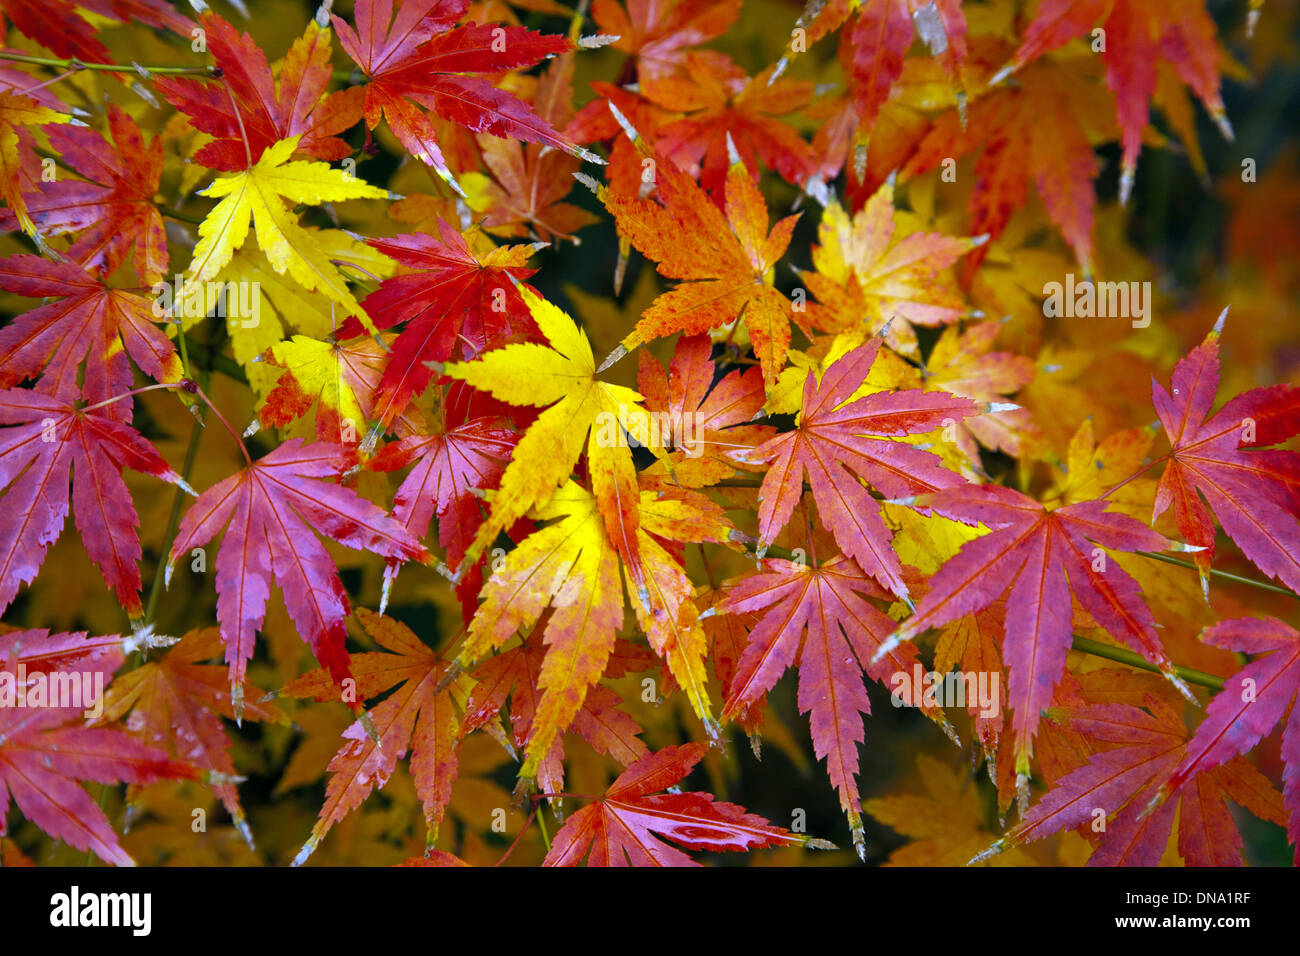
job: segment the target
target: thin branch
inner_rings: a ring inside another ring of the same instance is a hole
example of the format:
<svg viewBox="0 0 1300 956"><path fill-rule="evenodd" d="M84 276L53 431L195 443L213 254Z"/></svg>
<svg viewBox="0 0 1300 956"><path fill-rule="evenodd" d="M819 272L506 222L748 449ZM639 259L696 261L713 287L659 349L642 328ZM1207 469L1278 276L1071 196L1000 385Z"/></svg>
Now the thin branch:
<svg viewBox="0 0 1300 956"><path fill-rule="evenodd" d="M144 66L87 62L74 58L63 59L0 51L0 60L5 60L49 67L65 71L73 71L86 70L112 72L137 73L141 70L151 74L164 75L190 75L203 79L216 79L216 68L210 65L202 66Z"/></svg>
<svg viewBox="0 0 1300 956"><path fill-rule="evenodd" d="M1072 645L1073 649L1094 656L1103 658L1159 674L1160 669L1140 655L1130 650L1075 636ZM1185 682L1221 691L1224 684L1224 679L1201 671L1175 664L1172 671Z"/></svg>
<svg viewBox="0 0 1300 956"><path fill-rule="evenodd" d="M169 207L158 207L161 214L171 219L193 225L203 225L204 219L182 213Z"/></svg>
<svg viewBox="0 0 1300 956"><path fill-rule="evenodd" d="M1282 586L1212 568L1207 572L1212 576L1291 597L1300 600L1300 595ZM1156 560L1194 570L1200 570L1195 563L1155 552L1139 551L1133 553Z"/></svg>

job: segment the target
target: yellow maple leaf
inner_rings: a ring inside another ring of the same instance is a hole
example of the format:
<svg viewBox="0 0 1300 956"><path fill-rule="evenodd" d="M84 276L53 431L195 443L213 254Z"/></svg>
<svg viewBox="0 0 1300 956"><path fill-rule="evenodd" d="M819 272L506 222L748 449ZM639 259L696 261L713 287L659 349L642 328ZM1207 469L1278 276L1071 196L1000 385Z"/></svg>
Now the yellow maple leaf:
<svg viewBox="0 0 1300 956"><path fill-rule="evenodd" d="M247 237L251 225L265 257L277 273L290 275L307 290L319 291L362 320L372 332L374 327L314 234L300 226L284 202L315 204L359 198L381 198L389 196L388 190L364 182L342 170L336 170L321 162L289 161L300 137L294 136L268 147L258 161L246 171L216 180L199 194L221 199L203 221L187 277L190 282L205 282L217 278Z"/></svg>
<svg viewBox="0 0 1300 956"><path fill-rule="evenodd" d="M0 195L14 213L22 230L30 236L36 237L36 230L21 191L19 144L17 129L21 127L71 122L70 116L42 106L35 99L3 91L0 95Z"/></svg>
<svg viewBox="0 0 1300 956"><path fill-rule="evenodd" d="M635 546L638 491L631 449L625 435L648 432L648 418L637 391L599 380L590 341L570 316L522 285L518 289L548 345L537 343L516 343L484 353L473 362L448 364L444 373L512 405L546 407L522 437L502 478L491 512L461 561L461 570L473 565L487 546L534 507L545 503L567 481L585 445L592 488L618 553L627 562L644 600L644 576Z"/></svg>
<svg viewBox="0 0 1300 956"><path fill-rule="evenodd" d="M605 525L597 498L571 481L529 514L535 521L550 521L507 554L484 588L484 602L471 623L457 662L464 671L552 609L543 634L548 649L538 681L540 694L520 776L531 782L558 735L568 728L580 710L589 690L603 675L625 615L618 554ZM636 606L637 619L652 648L664 659L711 736L717 733L708 698L704 660L709 646L694 598L694 587L682 567L652 535L678 541L726 543L732 531L715 505L690 492L662 496L654 492L638 492L637 551L648 569L646 606Z"/></svg>
<svg viewBox="0 0 1300 956"><path fill-rule="evenodd" d="M231 312L227 324L233 357L243 368L249 384L258 400L264 400L280 378L281 369L258 360L267 350L289 337L292 331L317 339L326 339L342 324L347 314L339 304L302 286L288 274L278 274L257 250L247 246L235 252L221 272L222 280L248 283L249 293L257 292L256 311L252 318ZM345 260L382 279L394 273L393 260L341 230L301 227L324 252L329 261ZM184 309L181 315L181 327L186 331L206 318L200 310Z"/></svg>
<svg viewBox="0 0 1300 956"><path fill-rule="evenodd" d="M863 810L873 818L902 834L914 838L913 843L894 851L885 866L964 866L997 835L985 828L978 792L972 783L963 784L963 773L925 755L918 755L916 765L926 791L922 794L907 794L863 801ZM985 862L996 866L1036 865L1036 861L1027 853L1017 850L1014 858L1004 855Z"/></svg>
<svg viewBox="0 0 1300 956"><path fill-rule="evenodd" d="M893 183L885 182L856 215L851 216L834 200L826 206L818 231L818 244L811 248L815 271L800 275L819 303L809 309L814 324L831 332L865 325L869 333L881 332L887 344L902 355L919 353L914 325L934 326L957 321L969 309L947 270L962 255L986 241L985 237L959 238L907 228L906 216L895 211Z"/></svg>

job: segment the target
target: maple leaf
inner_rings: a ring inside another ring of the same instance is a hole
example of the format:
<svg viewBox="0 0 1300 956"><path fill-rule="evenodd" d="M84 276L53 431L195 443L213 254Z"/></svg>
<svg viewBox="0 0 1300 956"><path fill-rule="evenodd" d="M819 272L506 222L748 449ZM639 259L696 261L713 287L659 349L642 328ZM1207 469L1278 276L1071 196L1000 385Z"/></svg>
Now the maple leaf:
<svg viewBox="0 0 1300 956"><path fill-rule="evenodd" d="M159 382L178 382L184 371L173 344L157 326L159 319L154 301L135 292L107 287L104 282L73 262L53 262L36 255L19 255L0 260L0 288L26 296L59 299L23 313L0 331L0 387L8 387L28 378L39 378L42 389L54 395L81 396L92 401L104 401L131 388L132 372L128 354L145 373ZM105 407L105 416L129 419L133 401L128 397ZM84 385L78 389L78 372L85 363Z"/></svg>
<svg viewBox="0 0 1300 956"><path fill-rule="evenodd" d="M1200 0L1043 0L1011 62L989 82L992 86L1030 62L1076 38L1090 34L1099 23L1103 38L1100 56L1106 68L1106 83L1115 94L1123 149L1120 180L1120 202L1126 203L1132 188L1134 172L1148 118L1148 101L1156 94L1158 69L1164 62L1170 63L1184 83L1194 91L1228 140L1233 138L1220 94L1219 67L1227 58L1218 46L1216 25Z"/></svg>
<svg viewBox="0 0 1300 956"><path fill-rule="evenodd" d="M503 235L530 235L546 243L559 238L579 242L574 234L583 227L598 221L598 217L580 207L564 201L574 185L572 176L581 166L580 158L544 145L480 134L477 140L483 163L493 176L480 190L472 190L471 209L486 211L482 221L484 229ZM531 104L541 117L557 128L564 128L572 117L574 55L570 53L555 59L539 81Z"/></svg>
<svg viewBox="0 0 1300 956"><path fill-rule="evenodd" d="M513 405L546 407L521 437L503 476L488 519L483 522L461 561L459 569L474 563L499 533L511 527L533 507L545 503L569 477L586 441L587 463L595 495L618 553L628 564L638 588L645 584L635 545L638 522L635 470L630 449L614 432L644 418L637 392L599 380L590 342L571 317L521 284L517 289L547 343L514 343L481 354L476 361L447 365L445 374Z"/></svg>
<svg viewBox="0 0 1300 956"><path fill-rule="evenodd" d="M234 718L226 668L201 664L221 652L220 632L213 628L188 632L165 656L115 678L105 695L102 722L118 721L130 714L127 725L133 735L151 747L193 764L198 769L219 776L211 785L250 849L254 843L233 781L237 774L229 752L231 742L223 727L220 717ZM287 718L273 705L257 702L264 692L245 682L242 696L253 698L243 709L242 718L287 723Z"/></svg>
<svg viewBox="0 0 1300 956"><path fill-rule="evenodd" d="M340 446L289 439L273 451L204 491L182 519L168 557L165 580L169 585L176 560L211 541L227 526L216 561L217 612L237 715L241 714L243 681L256 636L264 621L272 577L280 587L289 614L318 661L339 684L350 675L344 622L349 611L348 599L332 559L313 531L344 545L390 558L431 563L434 558L401 524L350 489L324 480L338 476L349 464Z"/></svg>
<svg viewBox="0 0 1300 956"><path fill-rule="evenodd" d="M164 0L49 0L38 7L23 0L2 0L0 9L16 28L60 57L81 59L93 62L111 62L113 58L98 37L99 29L82 17L78 10L85 10L109 21L124 22L133 19L155 27L168 29L182 36L190 36L194 23L178 13Z"/></svg>
<svg viewBox="0 0 1300 956"><path fill-rule="evenodd" d="M196 779L195 767L169 759L163 751L144 745L122 731L84 727L83 706L27 701L21 706L11 705L20 685L26 695L37 687L18 684L19 668L32 667L27 673L29 685L34 675L56 669L65 679L76 678L78 688L96 686L90 697L99 693L123 658L118 637L90 639L95 651L86 650L86 632L50 635L45 629L0 633L0 698L10 696L10 702L0 708L0 836L8 836L7 821L11 797L25 818L47 834L79 850L90 851L113 865L132 865L103 811L77 781L145 784L164 779Z"/></svg>
<svg viewBox="0 0 1300 956"><path fill-rule="evenodd" d="M679 337L667 374L646 350L639 355L638 388L645 397L646 407L660 431L660 444L670 451L671 466L657 463L642 475L667 470L670 481L687 488L710 485L735 473L740 468L753 469L745 455L775 433L771 426L749 424L761 413L766 398L760 369L733 370L715 383L716 367L710 356L712 341L706 335Z"/></svg>
<svg viewBox="0 0 1300 956"><path fill-rule="evenodd" d="M8 92L0 92L0 195L8 205L22 230L33 238L38 234L22 193L22 158L20 154L20 144L31 149L31 142L20 140L20 131L27 126L40 126L70 122L72 117L26 96Z"/></svg>
<svg viewBox="0 0 1300 956"><path fill-rule="evenodd" d="M1175 675L1155 630L1155 619L1142 599L1138 584L1104 549L1132 552L1182 548L1131 517L1107 511L1108 501L1087 501L1047 511L1040 502L1012 489L994 485L965 485L922 496L917 502L945 517L970 525L981 524L994 530L968 542L930 580L929 590L886 647L989 606L1009 588L1002 655L1009 668L1008 700L1013 710L1012 728L1017 741L1016 774L1027 777L1032 744L1041 713L1051 702L1052 692L1064 672L1072 635L1071 594L1110 635L1144 656L1186 694L1191 695Z"/></svg>
<svg viewBox="0 0 1300 956"><path fill-rule="evenodd" d="M706 748L701 743L667 747L642 758L625 770L596 802L577 811L556 834L543 866L579 866L585 859L587 866L699 866L683 851L665 842L664 838L689 850L741 852L766 847L793 845L829 848L829 844L784 830L734 804L715 801L711 793L659 793L680 781L705 756Z"/></svg>
<svg viewBox="0 0 1300 956"><path fill-rule="evenodd" d="M538 521L551 521L510 551L484 587L484 601L469 627L457 664L466 671L493 649L507 643L521 627L532 627L549 607L553 609L543 632L549 649L536 682L540 692L520 776L525 789L534 780L556 737L573 723L588 692L606 670L625 611L618 555L607 533L597 497L570 482L530 515ZM664 658L709 732L715 735L702 661L708 645L693 601L694 589L677 560L652 535L674 541L727 541L730 531L718 510L701 497L675 498L642 491L636 506L640 519L634 546L646 566L645 593L636 607L637 619L657 654Z"/></svg>
<svg viewBox="0 0 1300 956"><path fill-rule="evenodd" d="M521 644L488 658L475 668L472 675L476 682L466 704L465 732L483 727L501 711L509 697L509 724L514 747L524 750L531 736L542 691L540 680L547 651L543 638L550 615L545 612ZM625 767L646 755L649 751L638 735L642 732L636 721L618 707L621 701L613 691L597 683L587 692L570 728L600 753L607 755ZM632 670L642 670L654 661L649 652L626 641L617 641L602 676L614 679ZM561 792L564 786L563 739L557 735L537 770L537 782L544 792Z"/></svg>
<svg viewBox="0 0 1300 956"><path fill-rule="evenodd" d="M22 583L31 583L43 564L48 548L58 540L71 505L75 505L75 521L85 549L132 620L141 618L139 520L121 473L126 467L171 483L193 494L182 477L164 461L153 446L129 426L106 415L104 408L77 408L72 401L31 389L2 389L0 397L0 461L0 515L0 611L9 606Z"/></svg>
<svg viewBox="0 0 1300 956"><path fill-rule="evenodd" d="M612 47L629 54L635 61L638 79L643 81L676 73L685 59L685 48L700 45L722 35L740 15L741 0L672 0L662 3L645 0L627 0L625 7L614 0L594 0L591 7L592 17L603 35L618 37Z"/></svg>
<svg viewBox="0 0 1300 956"><path fill-rule="evenodd" d="M1037 373L1033 360L1025 356L990 350L1002 326L1001 322L980 322L959 330L951 326L946 328L932 349L926 363L924 379L928 387L979 401L993 403L1029 384ZM957 442L971 462L979 462L977 443L1019 458L1027 440L1038 440L1041 436L1028 409L1001 403L998 410L967 419L957 428ZM1084 469L1070 469L1076 481L1086 480ZM1104 488L1097 488L1097 497Z"/></svg>
<svg viewBox="0 0 1300 956"><path fill-rule="evenodd" d="M360 338L349 341L324 341L305 335L296 335L271 347L263 356L266 364L283 370L258 412L257 427L285 427L306 414L313 406L317 407L315 432L318 439L343 444L356 444L362 424L374 415L374 393L389 357L382 342L372 338Z"/></svg>
<svg viewBox="0 0 1300 956"><path fill-rule="evenodd" d="M377 733L370 734L359 719L343 731L346 742L330 762L325 802L309 838L293 862L294 867L304 863L330 829L358 806L376 788L386 785L401 758L411 751L411 769L427 823L427 846L432 847L445 811L457 771L456 745L462 728L449 688L436 690L448 666L404 624L359 607L355 613L366 633L390 653L374 652L354 655L351 660L356 678L355 693L359 701L374 697L400 684L399 688L368 712ZM338 700L337 677L323 668L299 677L280 692L293 697L311 697L320 702Z"/></svg>
<svg viewBox="0 0 1300 956"><path fill-rule="evenodd" d="M961 773L924 754L916 757L916 768L924 787L925 793L909 793L864 801L861 809L871 817L914 840L891 854L884 866L965 866L989 841L990 833L987 829L978 791ZM1036 861L1018 847L1010 849L986 863L1003 866L1034 866Z"/></svg>
<svg viewBox="0 0 1300 956"><path fill-rule="evenodd" d="M904 70L905 55L918 37L941 62L943 70L962 96L960 69L966 56L967 24L959 0L808 0L792 34L791 43L777 65L777 75L782 74L797 53L804 52L809 45L837 30L852 18L848 28L841 31L839 53L842 69L849 77L860 125L866 129L876 123L880 109L890 97Z"/></svg>
<svg viewBox="0 0 1300 956"><path fill-rule="evenodd" d="M1099 169L1090 136L1110 132L1107 123L1097 113L1098 86L1090 77L1095 65L1083 58L1068 61L1046 60L1028 65L1014 88L994 88L974 102L964 128L957 110L950 110L937 117L900 173L904 181L939 167L945 160L980 151L973 170L976 185L969 202L972 232L1000 237L1015 210L1027 202L1028 181L1032 179L1050 220L1055 224L1086 271L1091 267L1095 200L1093 180ZM966 264L968 278L984 258L987 246L973 253Z"/></svg>
<svg viewBox="0 0 1300 956"><path fill-rule="evenodd" d="M255 225L258 244L276 273L288 274L308 291L319 291L358 317L373 332L368 316L355 301L344 280L312 233L302 227L284 206L284 201L312 204L358 198L380 198L390 195L387 190L367 184L343 170L336 170L321 162L289 161L297 146L297 135L268 146L254 165L235 175L218 179L198 194L221 199L199 227L200 240L195 246L187 280L196 284L217 278L247 237L250 225Z"/></svg>
<svg viewBox="0 0 1300 956"><path fill-rule="evenodd" d="M895 630L895 623L867 600L888 597L851 559L839 555L818 565L765 558L761 571L740 581L716 607L719 614L761 613L731 679L723 719L741 716L774 686L785 670L797 662L799 669L798 708L809 715L814 749L819 759L826 759L831 783L837 788L859 857L865 860L865 836L859 812L858 749L864 738L862 716L871 712L861 672L882 683L897 672L909 674L916 659L915 648L894 649L877 661L883 642Z"/></svg>
<svg viewBox="0 0 1300 956"><path fill-rule="evenodd" d="M1292 703L1300 687L1300 632L1272 617L1262 619L1238 618L1216 623L1203 632L1200 639L1215 646L1252 655L1263 654L1229 678L1207 707L1205 718L1197 728L1180 763L1160 791L1159 800L1179 790L1191 777L1228 764L1239 754L1246 754L1279 723L1290 705L1290 715L1282 734L1282 757L1285 762L1283 797L1289 816L1288 837L1300 859L1300 708Z"/></svg>
<svg viewBox="0 0 1300 956"><path fill-rule="evenodd" d="M984 410L971 400L937 392L914 390L880 392L853 399L878 356L879 338L846 353L829 367L819 381L810 371L804 378L801 415L795 430L777 435L754 450L747 458L769 465L759 493L759 551L764 553L790 518L802 497L805 473L822 520L846 555L893 593L905 598L908 594L897 555L890 546L890 536L879 507L862 483L863 479L892 499L962 484L963 478L941 466L936 456L908 444L889 439L933 430L948 422L963 420Z"/></svg>
<svg viewBox="0 0 1300 956"><path fill-rule="evenodd" d="M523 265L535 250L527 245L492 247L487 251L472 250L465 237L439 217L436 235L417 233L391 239L368 239L367 245L413 270L387 279L363 301L377 329L390 329L405 322L391 350L390 356L372 400L381 427L385 430L410 401L426 388L433 374L428 362L443 363L456 354L468 360L483 351L536 333L524 300L514 285L536 272ZM339 338L353 337L365 331L360 323L350 319L339 329Z"/></svg>
<svg viewBox="0 0 1300 956"><path fill-rule="evenodd" d="M535 33L521 27L471 24L455 26L468 5L468 0L419 0L403 4L391 21L392 5L381 0L359 0L355 9L356 30L337 15L331 15L341 45L366 76L364 111L367 126L373 130L382 118L409 153L433 169L459 191L439 147L433 123L420 106L473 131L549 145L592 161L594 157L565 140L555 129L518 98L474 73L498 74L508 70L531 67L545 57L567 52L572 46L564 36Z"/></svg>
<svg viewBox="0 0 1300 956"><path fill-rule="evenodd" d="M166 273L169 260L163 218L154 203L163 168L163 145L160 136L146 142L137 123L117 106L109 104L108 125L112 140L86 127L56 126L46 131L52 151L86 180L63 179L41 183L38 191L23 197L35 229L42 234L81 233L64 256L106 277L133 253L136 274L144 284L152 284ZM11 229L20 217L12 210L0 210L0 229Z"/></svg>
<svg viewBox="0 0 1300 956"><path fill-rule="evenodd" d="M1236 396L1211 415L1219 380L1219 339L1226 317L1226 309L1204 341L1180 360L1174 368L1169 391L1152 380L1152 401L1172 448L1157 487L1153 520L1171 506L1180 532L1189 543L1203 549L1195 555L1204 591L1208 596L1208 572L1214 552L1214 516L1252 564L1271 577L1277 578L1294 590L1300 590L1300 457L1291 451L1265 449L1300 433L1300 390L1286 384L1257 388Z"/></svg>
<svg viewBox="0 0 1300 956"><path fill-rule="evenodd" d="M850 217L834 199L826 206L818 231L819 244L811 249L815 272L799 272L800 278L819 301L810 311L810 320L819 327L833 332L865 325L870 333L882 333L890 347L902 354L919 354L914 325L934 326L957 321L967 309L964 300L942 273L961 256L984 243L982 238L962 239L915 231L900 236L895 212L893 183L885 182L856 215Z"/></svg>
<svg viewBox="0 0 1300 956"><path fill-rule="evenodd" d="M944 628L935 645L933 671L945 675L958 668L965 674L1002 674L1002 661L997 642L1004 631L1004 607L965 615ZM1003 709L1006 703L1006 692L999 679L993 702L992 712L974 695L967 696L967 709L974 726L974 731L986 755L991 756L997 753L1003 721Z"/></svg>
<svg viewBox="0 0 1300 956"><path fill-rule="evenodd" d="M293 43L284 60L278 80L274 79L265 54L249 34L238 32L226 19L207 11L199 19L221 77L221 83L173 77L155 77L155 86L171 104L189 116L192 127L215 137L195 153L194 160L210 168L232 173L252 168L257 158L281 141L295 139L294 153L327 161L341 160L352 152L352 148L336 135L355 125L361 117L361 91L355 88L325 95L331 76L330 32L309 21L305 34Z"/></svg>
<svg viewBox="0 0 1300 956"><path fill-rule="evenodd" d="M297 332L322 342L371 337L361 319L353 318L339 324L341 311L335 301L304 288L288 274L279 274L259 250L247 243L234 253L215 286L226 289L227 302L225 328L233 358L241 365L252 391L263 400L284 376L284 371L266 358L266 352ZM306 226L304 230L331 262L344 263L377 277L391 276L396 263L341 229L322 229ZM185 307L178 309L181 328L187 332L204 322L208 311L220 301L213 298L214 287L182 282L177 290L173 284L173 304L182 303ZM368 378L366 346L349 341L342 346L346 351L361 353L345 362L361 378ZM343 336L342 330L356 328L356 335ZM365 430L361 421L355 422L359 433ZM245 305L252 315L242 315Z"/></svg>
<svg viewBox="0 0 1300 956"><path fill-rule="evenodd" d="M967 25L961 7L961 0L810 0L796 27L802 29L803 49L838 28L852 16L852 22L841 34L840 59L849 77L857 123L866 130L875 124L880 111L903 74L905 56L918 34L935 56L940 57L951 82L960 83L960 69L965 58ZM779 75L797 50L792 44L776 68Z"/></svg>
<svg viewBox="0 0 1300 956"><path fill-rule="evenodd" d="M1167 802L1153 813L1145 813L1150 798L1179 762L1187 747L1187 730L1178 715L1162 698L1147 694L1142 708L1120 703L1095 703L1072 708L1060 717L1066 726L1104 747L1084 764L1061 777L1016 827L975 858L980 860L1006 849L1086 824L1092 832L1097 808L1105 812L1107 820L1097 848L1088 859L1089 866L1155 866L1167 847L1176 815L1178 819L1177 851L1189 866L1241 865L1241 839L1227 804L1228 798L1275 824L1283 819L1281 800L1265 776L1242 758L1186 781L1177 793L1180 799Z"/></svg>
<svg viewBox="0 0 1300 956"><path fill-rule="evenodd" d="M620 232L656 266L660 276L685 281L656 299L605 365L643 343L678 331L693 336L734 322L743 316L766 380L771 382L783 366L790 341L789 321L794 317L789 300L772 286L774 267L788 246L798 215L786 217L769 229L768 211L764 199L742 163L733 161L725 181L725 214L687 174L653 151L627 126L639 149L654 163L657 201L603 189L597 194L615 219Z"/></svg>
<svg viewBox="0 0 1300 956"><path fill-rule="evenodd" d="M774 117L795 112L812 99L813 84L783 79L770 82L770 70L751 78L745 71L718 53L687 53L682 74L642 78L641 93L654 104L674 114L687 114L662 125L653 133L656 148L683 170L699 169L700 184L721 203L723 186L736 153L757 179L760 162L794 185L802 185L817 165L811 148L791 126Z"/></svg>
<svg viewBox="0 0 1300 956"><path fill-rule="evenodd" d="M483 519L483 502L477 493L497 487L519 437L502 415L479 413L484 402L476 402L470 389L458 382L446 392L442 430L428 435L414 434L387 445L368 465L375 471L391 471L415 463L394 495L393 516L418 538L425 536L435 513L438 519L437 536L451 566L460 564ZM482 579L478 564L456 584L466 625L477 610L477 598ZM387 572L389 579L396 577L397 565L390 563Z"/></svg>

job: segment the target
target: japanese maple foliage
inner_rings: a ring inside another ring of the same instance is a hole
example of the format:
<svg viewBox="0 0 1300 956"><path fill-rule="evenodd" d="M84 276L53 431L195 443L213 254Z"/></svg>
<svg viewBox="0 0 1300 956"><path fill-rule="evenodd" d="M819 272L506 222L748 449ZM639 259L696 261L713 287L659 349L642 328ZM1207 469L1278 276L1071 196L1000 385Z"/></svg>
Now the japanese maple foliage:
<svg viewBox="0 0 1300 956"><path fill-rule="evenodd" d="M1280 158L1267 175L1196 135L1199 109L1230 139L1224 80L1267 69L1281 46L1246 40L1210 0L811 0L802 12L780 0L359 1L304 10L277 0L247 24L196 2L193 20L162 0L0 1L0 584L0 861L34 858L370 865L694 866L728 852L773 862L1048 865L1242 865L1300 852L1300 400L1294 350L1296 171ZM1174 216L1172 173L1213 184L1234 205L1226 243ZM186 815L205 806L220 815L200 840ZM1198 235L1212 249L1190 268L1179 256Z"/></svg>

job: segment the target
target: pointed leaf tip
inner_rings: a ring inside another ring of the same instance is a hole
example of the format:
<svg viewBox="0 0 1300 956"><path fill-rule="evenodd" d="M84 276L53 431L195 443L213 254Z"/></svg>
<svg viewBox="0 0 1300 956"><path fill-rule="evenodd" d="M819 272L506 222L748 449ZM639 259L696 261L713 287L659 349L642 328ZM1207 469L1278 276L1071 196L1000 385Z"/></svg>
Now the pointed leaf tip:
<svg viewBox="0 0 1300 956"><path fill-rule="evenodd" d="M607 101L611 113L614 117L616 121L630 139L635 142L639 138L639 134L635 128L628 119L618 108L612 101Z"/></svg>

